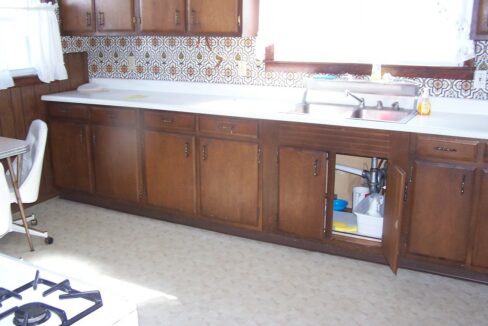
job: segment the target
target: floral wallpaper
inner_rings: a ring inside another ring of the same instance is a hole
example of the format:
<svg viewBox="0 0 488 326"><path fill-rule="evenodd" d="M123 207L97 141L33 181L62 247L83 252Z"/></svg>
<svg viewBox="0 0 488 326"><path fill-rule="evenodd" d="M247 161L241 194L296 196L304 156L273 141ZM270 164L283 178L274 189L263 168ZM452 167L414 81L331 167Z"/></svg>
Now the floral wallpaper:
<svg viewBox="0 0 488 326"><path fill-rule="evenodd" d="M64 52L80 52L85 50L88 54L89 74L90 78L115 78L218 83L241 84L251 85L299 87L303 86L303 80L311 75L304 73L276 72L266 72L263 63L255 58L255 38L209 37L135 36L86 37L66 36L61 39ZM472 81L422 78L412 79L421 86L428 87L432 96L455 98L463 98L488 100L488 90L474 89ZM478 68L488 69L488 41L477 41L476 46L476 54L475 63ZM129 69L129 56L134 56L135 66L134 70ZM246 63L245 71L241 71L243 75L239 74L239 61Z"/></svg>

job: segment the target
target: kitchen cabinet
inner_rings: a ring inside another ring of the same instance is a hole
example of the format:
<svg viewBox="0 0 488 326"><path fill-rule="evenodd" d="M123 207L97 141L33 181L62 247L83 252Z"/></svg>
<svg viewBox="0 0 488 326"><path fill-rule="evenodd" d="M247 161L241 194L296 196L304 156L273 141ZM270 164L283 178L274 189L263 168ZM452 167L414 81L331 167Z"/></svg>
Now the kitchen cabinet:
<svg viewBox="0 0 488 326"><path fill-rule="evenodd" d="M135 111L130 109L114 108L91 107L93 157L95 178L95 192L101 195L110 197L121 200L125 200L135 202L139 201L141 194L139 187L140 178L139 174L138 143L137 130L135 127Z"/></svg>
<svg viewBox="0 0 488 326"><path fill-rule="evenodd" d="M94 0L63 0L59 2L60 10L61 26L63 33L90 33L95 32L96 26L96 21L94 4Z"/></svg>
<svg viewBox="0 0 488 326"><path fill-rule="evenodd" d="M238 33L240 25L239 0L190 0L188 11L189 18L188 31L194 33L214 33L219 34L234 33Z"/></svg>
<svg viewBox="0 0 488 326"><path fill-rule="evenodd" d="M327 153L319 151L306 150L298 148L288 147L281 147L279 150L279 193L278 230L295 235L307 238L320 239L324 238L324 225L327 173Z"/></svg>
<svg viewBox="0 0 488 326"><path fill-rule="evenodd" d="M479 193L478 210L474 245L472 263L474 266L479 267L488 268L488 169L484 169L481 173L481 189Z"/></svg>
<svg viewBox="0 0 488 326"><path fill-rule="evenodd" d="M88 118L88 109L83 106L57 105L59 106L51 106L48 111L51 118L49 122L49 137L53 170L54 184L59 188L78 191L89 192L93 189L93 174L91 162L89 127L85 120Z"/></svg>
<svg viewBox="0 0 488 326"><path fill-rule="evenodd" d="M185 0L165 0L161 1L149 0L139 0L140 8L140 31L143 32L177 33L184 33L186 28L185 7Z"/></svg>
<svg viewBox="0 0 488 326"><path fill-rule="evenodd" d="M156 34L205 35L246 36L256 36L258 26L258 0L161 0L122 0L118 1L112 0L65 0L60 3L60 12L62 20L62 30L64 34L102 34L123 33Z"/></svg>
<svg viewBox="0 0 488 326"><path fill-rule="evenodd" d="M60 2L61 28L64 34L83 34L90 33L135 32L135 9L134 0L64 0Z"/></svg>
<svg viewBox="0 0 488 326"><path fill-rule="evenodd" d="M258 227L260 223L259 186L259 145L253 142L207 138L200 138L200 164L200 211L203 216L224 221L241 226Z"/></svg>
<svg viewBox="0 0 488 326"><path fill-rule="evenodd" d="M468 246L468 236L471 213L471 206L474 177L474 168L469 166L448 164L416 160L414 166L413 183L414 183L411 218L409 234L408 249L410 253L460 262L465 262Z"/></svg>
<svg viewBox="0 0 488 326"><path fill-rule="evenodd" d="M488 40L488 0L474 0L473 11L471 26L471 39L476 40Z"/></svg>
<svg viewBox="0 0 488 326"><path fill-rule="evenodd" d="M100 32L131 32L135 31L134 10L134 0L95 0L95 5L97 16L97 30Z"/></svg>
<svg viewBox="0 0 488 326"><path fill-rule="evenodd" d="M144 111L144 147L143 152L147 200L148 204L192 214L196 214L196 176L195 135L186 133L177 133L183 131L194 132L195 126L194 115L169 112Z"/></svg>

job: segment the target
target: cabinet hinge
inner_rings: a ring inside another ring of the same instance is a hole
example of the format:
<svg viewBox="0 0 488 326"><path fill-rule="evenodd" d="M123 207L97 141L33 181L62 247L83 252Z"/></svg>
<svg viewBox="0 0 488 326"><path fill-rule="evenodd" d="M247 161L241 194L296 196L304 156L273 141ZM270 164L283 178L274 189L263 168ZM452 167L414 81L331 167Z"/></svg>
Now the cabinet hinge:
<svg viewBox="0 0 488 326"><path fill-rule="evenodd" d="M133 16L132 19L132 23L135 24L141 24L141 17L139 17Z"/></svg>
<svg viewBox="0 0 488 326"><path fill-rule="evenodd" d="M257 159L258 166L260 163L261 165L262 152L261 148L262 147L258 146Z"/></svg>

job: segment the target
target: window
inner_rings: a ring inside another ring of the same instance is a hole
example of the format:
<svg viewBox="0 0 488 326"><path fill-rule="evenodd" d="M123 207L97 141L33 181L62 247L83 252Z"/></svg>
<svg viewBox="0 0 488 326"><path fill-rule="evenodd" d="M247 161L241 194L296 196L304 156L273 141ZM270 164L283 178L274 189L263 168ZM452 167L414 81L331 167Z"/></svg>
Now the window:
<svg viewBox="0 0 488 326"><path fill-rule="evenodd" d="M10 70L16 70L20 69L33 68L29 54L30 53L28 40L27 21L27 16L21 8L27 5L26 1L14 1L0 0L0 7L3 7L0 11L0 45L2 43L5 66ZM15 51L10 51L7 49L15 49Z"/></svg>
<svg viewBox="0 0 488 326"><path fill-rule="evenodd" d="M279 61L304 62L356 63L422 66L463 66L464 62L474 56L474 44L469 38L469 34L473 0L343 0L339 1L307 0L298 1L290 0L262 0L260 11L260 31L258 37L258 44L263 52L265 45L274 44L274 60Z"/></svg>
<svg viewBox="0 0 488 326"><path fill-rule="evenodd" d="M48 82L59 79L66 79L67 75L63 60L59 28L55 13L56 5L39 0L0 0L0 42L2 46L0 52L0 89L13 86L12 76L27 72L29 74L36 73L41 81Z"/></svg>

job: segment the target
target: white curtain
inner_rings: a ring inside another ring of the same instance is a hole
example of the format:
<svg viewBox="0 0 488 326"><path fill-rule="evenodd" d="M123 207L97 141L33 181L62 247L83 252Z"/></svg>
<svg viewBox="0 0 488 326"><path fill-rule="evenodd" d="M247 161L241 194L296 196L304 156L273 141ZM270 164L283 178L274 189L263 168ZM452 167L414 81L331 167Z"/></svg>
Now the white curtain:
<svg viewBox="0 0 488 326"><path fill-rule="evenodd" d="M28 11L28 34L31 57L31 62L37 73L40 80L47 83L56 80L60 80L67 79L67 73L64 64L59 27L55 12L56 5L50 3L34 4Z"/></svg>
<svg viewBox="0 0 488 326"><path fill-rule="evenodd" d="M33 68L41 81L47 83L56 80L67 79L67 73L64 65L60 33L55 11L58 4L40 3L40 0L0 0L0 40L2 44L0 51L0 90L14 85L9 70L28 68Z"/></svg>
<svg viewBox="0 0 488 326"><path fill-rule="evenodd" d="M260 6L260 28L257 41L257 57L262 56L264 47L272 42L275 46L275 60L282 61L366 63L397 64L435 66L459 66L466 60L474 57L474 43L469 37L473 0L343 0L339 1L307 0L298 1L290 0L262 0Z"/></svg>

